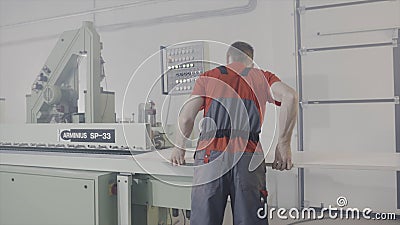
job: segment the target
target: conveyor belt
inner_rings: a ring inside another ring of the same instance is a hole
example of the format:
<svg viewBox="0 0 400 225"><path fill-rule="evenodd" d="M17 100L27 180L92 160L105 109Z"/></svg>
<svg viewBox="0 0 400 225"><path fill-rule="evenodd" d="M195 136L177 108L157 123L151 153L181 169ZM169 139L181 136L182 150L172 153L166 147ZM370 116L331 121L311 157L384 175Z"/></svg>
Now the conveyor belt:
<svg viewBox="0 0 400 225"><path fill-rule="evenodd" d="M78 148L74 148L42 147L31 147L23 146L25 147L17 146L0 146L0 152L5 151L31 152L41 152L60 153L64 153L95 154L116 155L136 155L148 152L148 151L129 150L113 149L96 149Z"/></svg>

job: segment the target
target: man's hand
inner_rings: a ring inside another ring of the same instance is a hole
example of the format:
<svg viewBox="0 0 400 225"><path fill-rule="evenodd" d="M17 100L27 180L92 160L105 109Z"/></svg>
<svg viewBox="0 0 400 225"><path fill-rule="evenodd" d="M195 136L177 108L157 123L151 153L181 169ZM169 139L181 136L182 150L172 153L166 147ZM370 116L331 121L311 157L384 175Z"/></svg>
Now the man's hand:
<svg viewBox="0 0 400 225"><path fill-rule="evenodd" d="M170 159L172 164L175 165L181 165L185 164L185 150L180 149L175 147L173 150L173 151L171 155L171 159Z"/></svg>
<svg viewBox="0 0 400 225"><path fill-rule="evenodd" d="M180 114L178 120L178 124L175 135L176 139L174 143L176 147L173 150L170 160L173 165L181 165L185 164L185 158L184 160L185 152L186 140L188 139L193 129L195 119L197 114L204 104L204 98L196 95L192 95L184 104L181 109Z"/></svg>
<svg viewBox="0 0 400 225"><path fill-rule="evenodd" d="M290 170L293 166L291 159L291 152L290 143L278 143L278 144L275 151L275 159L272 165L272 168L278 170Z"/></svg>

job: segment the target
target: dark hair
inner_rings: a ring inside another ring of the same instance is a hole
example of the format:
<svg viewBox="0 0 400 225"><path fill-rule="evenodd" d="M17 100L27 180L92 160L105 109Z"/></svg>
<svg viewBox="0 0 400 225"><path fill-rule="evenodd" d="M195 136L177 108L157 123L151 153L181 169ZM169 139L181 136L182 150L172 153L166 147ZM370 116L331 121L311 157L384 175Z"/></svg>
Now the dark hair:
<svg viewBox="0 0 400 225"><path fill-rule="evenodd" d="M239 41L232 43L231 46L229 48L227 53L231 56L233 61L235 61L244 62L248 56L251 59L253 59L254 51L253 47L249 44L245 42Z"/></svg>

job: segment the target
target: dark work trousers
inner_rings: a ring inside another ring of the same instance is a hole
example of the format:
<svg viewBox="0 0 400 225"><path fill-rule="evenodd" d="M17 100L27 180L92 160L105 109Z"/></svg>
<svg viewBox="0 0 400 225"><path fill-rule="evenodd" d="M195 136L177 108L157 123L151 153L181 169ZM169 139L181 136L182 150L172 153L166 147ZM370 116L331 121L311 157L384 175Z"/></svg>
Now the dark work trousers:
<svg viewBox="0 0 400 225"><path fill-rule="evenodd" d="M210 157L210 163L204 163L204 150L195 152L195 164L191 202L191 217L190 221L191 225L222 225L228 196L230 196L234 225L268 225L268 215L261 219L257 213L260 208L264 208L263 213L266 215L266 196L261 193L266 190L266 169L263 154L249 153L247 152L233 153L212 151Z"/></svg>

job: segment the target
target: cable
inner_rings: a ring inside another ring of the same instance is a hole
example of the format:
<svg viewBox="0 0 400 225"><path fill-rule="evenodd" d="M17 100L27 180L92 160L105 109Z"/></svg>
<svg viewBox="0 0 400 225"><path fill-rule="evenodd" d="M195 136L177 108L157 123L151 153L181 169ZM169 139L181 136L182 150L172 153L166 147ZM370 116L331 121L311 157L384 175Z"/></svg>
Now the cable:
<svg viewBox="0 0 400 225"><path fill-rule="evenodd" d="M170 16L156 17L157 18L136 21L116 24L104 25L99 27L99 31L112 31L134 27L142 27L154 25L159 25L163 23L184 22L213 17L230 16L242 14L254 11L257 6L257 0L248 0L247 4L242 6L238 6L221 9L209 10L200 11L187 13L183 13Z"/></svg>
<svg viewBox="0 0 400 225"><path fill-rule="evenodd" d="M93 18L93 24L96 25L96 12L93 12L92 16ZM93 9L96 9L96 0L93 0Z"/></svg>
<svg viewBox="0 0 400 225"><path fill-rule="evenodd" d="M137 1L125 4L115 6L99 8L100 9L95 9L95 8L90 10L78 12L67 14L39 19L32 20L8 24L0 26L0 29L4 29L11 28L18 26L20 26L32 24L49 21L64 19L79 16L83 16L92 14L97 13L107 12L117 10L143 5L158 3L161 1L159 0L148 0L146 1ZM177 1L175 0L163 0L166 1Z"/></svg>
<svg viewBox="0 0 400 225"><path fill-rule="evenodd" d="M108 87L107 78L105 74L104 64L105 62L101 56L100 55L101 59L102 69L102 74L104 75L104 79L106 87L106 90L108 90ZM105 112L106 111L108 104L108 100L109 96L107 93L106 100L103 112L101 117L101 121L102 123L104 118Z"/></svg>
<svg viewBox="0 0 400 225"><path fill-rule="evenodd" d="M165 122L165 127L168 123L169 115L170 107L172 96L173 95L169 95L166 97L169 97L167 111Z"/></svg>
<svg viewBox="0 0 400 225"><path fill-rule="evenodd" d="M233 7L222 9L211 10L205 11L201 11L189 13L178 14L170 16L159 17L152 19L148 19L144 20L113 24L97 26L98 31L112 31L130 28L133 27L142 27L154 25L158 25L163 23L186 22L190 20L195 20L208 18L213 17L230 16L243 14L251 12L256 9L258 0L249 0L247 4L242 6ZM55 34L51 35L12 41L2 42L1 41L0 46L16 45L18 44L46 40L51 40L59 37L59 34ZM2 27L0 25L0 29L6 27L21 25L32 23L33 22L22 22L24 23L6 25ZM34 21L34 23L50 20L49 19L45 19L40 21ZM91 10L90 13L99 12ZM63 16L58 16L57 18L63 18ZM172 0L165 0L170 1Z"/></svg>
<svg viewBox="0 0 400 225"><path fill-rule="evenodd" d="M108 106L108 102L109 94L107 93L105 104L103 112L101 118L102 123L103 121L107 107ZM106 77L104 78L106 89L107 91L108 89L107 79Z"/></svg>

